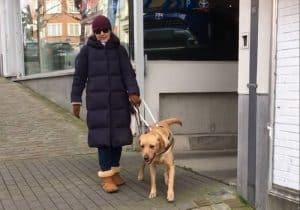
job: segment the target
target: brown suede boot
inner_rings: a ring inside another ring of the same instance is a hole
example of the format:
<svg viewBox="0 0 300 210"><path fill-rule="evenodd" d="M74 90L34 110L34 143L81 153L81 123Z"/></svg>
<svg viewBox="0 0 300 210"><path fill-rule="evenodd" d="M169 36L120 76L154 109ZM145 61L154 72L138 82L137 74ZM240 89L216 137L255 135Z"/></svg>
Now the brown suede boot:
<svg viewBox="0 0 300 210"><path fill-rule="evenodd" d="M118 192L116 191L118 191L118 187L117 186L114 182L112 178L112 177L114 174L115 173L111 170L107 171L100 171L98 172L98 176L101 178L102 182L101 184L104 191L108 193Z"/></svg>
<svg viewBox="0 0 300 210"><path fill-rule="evenodd" d="M120 175L120 167L112 167L111 169L114 173L114 175L112 177L113 182L118 186L125 184L125 182Z"/></svg>

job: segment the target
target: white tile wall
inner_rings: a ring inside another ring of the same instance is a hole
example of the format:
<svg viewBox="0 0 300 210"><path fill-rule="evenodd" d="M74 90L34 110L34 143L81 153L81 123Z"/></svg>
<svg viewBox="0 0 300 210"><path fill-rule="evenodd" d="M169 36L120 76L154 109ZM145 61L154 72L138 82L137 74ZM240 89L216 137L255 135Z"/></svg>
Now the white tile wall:
<svg viewBox="0 0 300 210"><path fill-rule="evenodd" d="M300 190L299 148L299 66L299 20L300 16L299 7L299 0L278 0L278 20L277 43L277 71L276 87L275 120L275 131L273 169L273 183L285 187L297 190Z"/></svg>

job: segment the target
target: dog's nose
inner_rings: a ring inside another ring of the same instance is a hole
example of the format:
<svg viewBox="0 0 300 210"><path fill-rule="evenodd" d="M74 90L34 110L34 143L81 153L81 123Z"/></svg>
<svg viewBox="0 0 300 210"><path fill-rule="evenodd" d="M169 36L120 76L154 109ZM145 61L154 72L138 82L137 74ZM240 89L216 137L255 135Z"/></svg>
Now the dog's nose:
<svg viewBox="0 0 300 210"><path fill-rule="evenodd" d="M145 161L149 161L149 156L147 155L145 155L144 158Z"/></svg>

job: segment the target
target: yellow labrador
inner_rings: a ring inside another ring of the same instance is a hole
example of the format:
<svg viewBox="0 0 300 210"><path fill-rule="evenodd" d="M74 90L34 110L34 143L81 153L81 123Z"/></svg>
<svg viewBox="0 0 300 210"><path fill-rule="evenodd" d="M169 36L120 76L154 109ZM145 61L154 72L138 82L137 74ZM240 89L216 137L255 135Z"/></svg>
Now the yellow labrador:
<svg viewBox="0 0 300 210"><path fill-rule="evenodd" d="M179 119L175 118L171 118L159 122L149 128L149 131L139 137L139 144L142 156L144 161L139 171L138 180L143 180L144 174L145 165L148 164L150 169L150 184L151 186L150 191L149 198L153 198L157 196L156 183L156 165L161 163L165 165L165 170L164 177L165 183L168 187L167 194L167 200L170 202L174 201L174 186L175 170L174 157L172 149L174 144L174 139L171 131L169 126L173 124L178 124L182 125L182 123Z"/></svg>

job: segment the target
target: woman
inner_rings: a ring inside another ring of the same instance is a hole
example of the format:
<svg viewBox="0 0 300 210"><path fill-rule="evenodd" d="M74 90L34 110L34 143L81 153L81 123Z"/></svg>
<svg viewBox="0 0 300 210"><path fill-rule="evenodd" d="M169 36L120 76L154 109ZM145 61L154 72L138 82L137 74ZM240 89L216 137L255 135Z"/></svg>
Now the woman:
<svg viewBox="0 0 300 210"><path fill-rule="evenodd" d="M81 99L83 90L86 85L86 98L88 134L88 146L98 148L99 163L101 170L97 174L102 180L102 187L105 192L117 192L118 186L124 184L124 180L120 176L120 166L119 164L122 150L122 146L132 144L132 136L130 128L130 101L137 107L140 103L139 90L134 71L132 68L127 52L120 44L119 39L111 31L111 25L109 19L101 15L95 18L92 24L92 29L94 33L88 40L87 44L83 46L76 59L75 70L72 87L71 97L71 101L73 105L73 112L76 117L79 117L81 104Z"/></svg>

